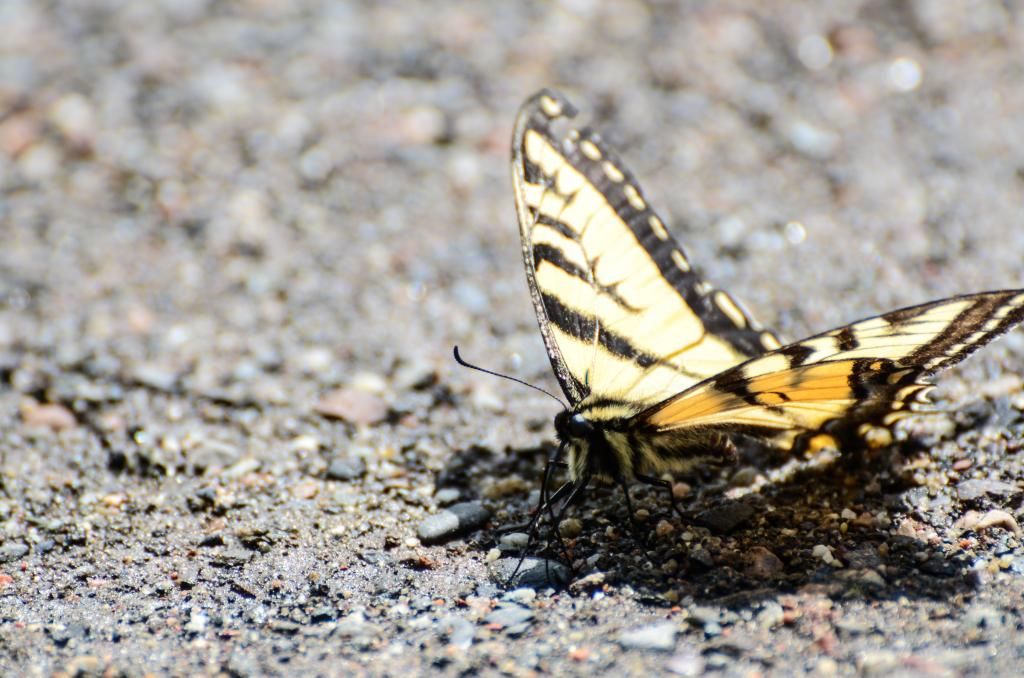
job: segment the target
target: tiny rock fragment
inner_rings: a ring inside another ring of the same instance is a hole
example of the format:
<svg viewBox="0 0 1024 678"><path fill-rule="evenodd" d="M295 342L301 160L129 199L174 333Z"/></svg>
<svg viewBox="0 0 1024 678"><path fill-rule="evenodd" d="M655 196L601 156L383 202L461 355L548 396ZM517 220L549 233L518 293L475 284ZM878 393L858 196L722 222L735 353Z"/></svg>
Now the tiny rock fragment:
<svg viewBox="0 0 1024 678"><path fill-rule="evenodd" d="M314 411L326 417L340 419L354 424L371 425L384 421L388 415L388 405L383 399L376 395L362 390L351 388L340 388L326 394L314 405Z"/></svg>
<svg viewBox="0 0 1024 678"><path fill-rule="evenodd" d="M1022 492L1021 488L1014 484L994 479L969 479L959 483L956 487L958 497L963 501L971 501L979 499L987 495L1000 498L1018 495Z"/></svg>
<svg viewBox="0 0 1024 678"><path fill-rule="evenodd" d="M953 525L957 533L969 530L979 532L994 527L999 527L1011 531L1016 537L1021 538L1022 530L1014 517L1006 511L994 509L982 514L976 511L968 511Z"/></svg>
<svg viewBox="0 0 1024 678"><path fill-rule="evenodd" d="M558 527L558 531L561 536L565 538L573 538L577 536L582 532L583 526L580 520L573 518L566 518L559 523Z"/></svg>
<svg viewBox="0 0 1024 678"><path fill-rule="evenodd" d="M505 586L517 588L527 587L536 589L541 588L562 588L569 582L571 574L569 569L557 561L537 558L504 558L495 564L495 575Z"/></svg>
<svg viewBox="0 0 1024 678"><path fill-rule="evenodd" d="M491 625L499 629L506 629L518 626L532 621L535 615L532 611L517 604L503 604L486 616L484 620L486 624Z"/></svg>
<svg viewBox="0 0 1024 678"><path fill-rule="evenodd" d="M672 656L665 664L664 668L673 675L682 676L691 678L704 675L706 662L702 656L697 652L690 650L686 650Z"/></svg>
<svg viewBox="0 0 1024 678"><path fill-rule="evenodd" d="M704 510L696 516L695 523L709 528L716 533L728 533L750 520L756 512L754 508L748 504L740 502L730 502Z"/></svg>
<svg viewBox="0 0 1024 678"><path fill-rule="evenodd" d="M73 413L63 405L58 403L48 404L40 404L29 398L21 404L21 416L24 423L29 426L47 428L57 431L73 428L77 425L77 421Z"/></svg>
<svg viewBox="0 0 1024 678"><path fill-rule="evenodd" d="M781 560L771 551L764 547L756 546L751 549L747 555L747 564L746 573L750 576L758 578L769 578L779 575L783 570L784 566Z"/></svg>
<svg viewBox="0 0 1024 678"><path fill-rule="evenodd" d="M18 560L28 553L29 549L27 545L17 542L9 542L0 546L0 563L13 562Z"/></svg>
<svg viewBox="0 0 1024 678"><path fill-rule="evenodd" d="M417 535L424 544L435 544L444 542L472 531L483 525L490 518L490 513L480 502L464 502L449 507L437 513L426 518L420 525L417 531Z"/></svg>
<svg viewBox="0 0 1024 678"><path fill-rule="evenodd" d="M312 481L306 481L298 484L292 488L292 495L299 499L313 499L319 491L319 484Z"/></svg>
<svg viewBox="0 0 1024 678"><path fill-rule="evenodd" d="M620 646L629 649L664 651L670 651L674 649L678 629L675 623L669 622L662 622L624 631L619 634L617 641Z"/></svg>
<svg viewBox="0 0 1024 678"><path fill-rule="evenodd" d="M359 479L365 474L367 469L366 462L360 457L340 457L332 460L326 472L327 479L334 480L350 481Z"/></svg>
<svg viewBox="0 0 1024 678"><path fill-rule="evenodd" d="M94 109L91 103L82 95L76 93L65 95L56 101L50 111L49 120L54 126L73 146L83 149L89 148L92 144L96 134L96 125Z"/></svg>

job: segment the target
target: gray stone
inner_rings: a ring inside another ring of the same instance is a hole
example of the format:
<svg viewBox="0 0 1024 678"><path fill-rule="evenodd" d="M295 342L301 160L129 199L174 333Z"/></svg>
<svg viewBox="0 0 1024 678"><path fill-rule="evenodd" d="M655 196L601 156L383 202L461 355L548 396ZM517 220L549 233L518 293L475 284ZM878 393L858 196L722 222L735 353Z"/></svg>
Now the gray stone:
<svg viewBox="0 0 1024 678"><path fill-rule="evenodd" d="M332 460L327 470L326 475L328 479L333 480L349 481L356 480L365 475L367 469L365 461L360 457L344 457L342 458L336 458Z"/></svg>
<svg viewBox="0 0 1024 678"><path fill-rule="evenodd" d="M993 479L971 479L960 482L956 487L958 496L962 501L973 501L986 496L1001 498L1010 497L1021 493L1023 491L1017 485Z"/></svg>
<svg viewBox="0 0 1024 678"><path fill-rule="evenodd" d="M436 491L434 495L434 498L438 505L445 506L455 503L460 497L460 490L453 488L443 488Z"/></svg>
<svg viewBox="0 0 1024 678"><path fill-rule="evenodd" d="M707 509L696 516L695 523L707 527L717 533L728 533L750 520L756 512L754 507L741 502L732 502Z"/></svg>
<svg viewBox="0 0 1024 678"><path fill-rule="evenodd" d="M511 532L500 537L499 542L499 548L506 550L511 550L516 551L524 549L529 545L529 534L522 532Z"/></svg>
<svg viewBox="0 0 1024 678"><path fill-rule="evenodd" d="M440 620L438 624L440 632L447 637L449 645L463 650L468 649L472 644L475 637L476 630L473 624L461 616L451 615Z"/></svg>
<svg viewBox="0 0 1024 678"><path fill-rule="evenodd" d="M0 562L12 562L18 560L28 553L29 547L24 544L16 542L9 542L0 547Z"/></svg>
<svg viewBox="0 0 1024 678"><path fill-rule="evenodd" d="M674 649L677 631L677 626L671 622L661 622L621 632L616 641L625 649L632 649L662 651L670 651Z"/></svg>
<svg viewBox="0 0 1024 678"><path fill-rule="evenodd" d="M485 617L484 621L488 624L496 625L503 629L516 626L531 621L534 617L534 613L530 610L515 604L502 604Z"/></svg>
<svg viewBox="0 0 1024 678"><path fill-rule="evenodd" d="M417 532L419 539L425 544L438 544L468 533L482 526L490 518L490 512L478 502L464 502L449 507L425 519L420 525Z"/></svg>
<svg viewBox="0 0 1024 678"><path fill-rule="evenodd" d="M669 672L675 675L687 677L695 677L704 674L705 662L699 653L691 651L685 651L673 655L665 664L664 668Z"/></svg>
<svg viewBox="0 0 1024 678"><path fill-rule="evenodd" d="M567 585L571 577L570 571L567 567L556 561L537 558L507 558L499 561L497 566L496 575L506 586L516 588L561 588Z"/></svg>
<svg viewBox="0 0 1024 678"><path fill-rule="evenodd" d="M537 595L535 590L531 588L526 587L522 588L518 588L508 592L502 596L502 600L523 605L527 605L531 603L535 600Z"/></svg>

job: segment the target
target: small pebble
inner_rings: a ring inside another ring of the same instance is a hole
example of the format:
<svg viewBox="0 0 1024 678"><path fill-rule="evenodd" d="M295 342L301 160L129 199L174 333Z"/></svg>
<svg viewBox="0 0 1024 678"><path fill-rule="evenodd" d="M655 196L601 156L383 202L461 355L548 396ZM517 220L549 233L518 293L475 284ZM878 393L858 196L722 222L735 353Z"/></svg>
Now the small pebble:
<svg viewBox="0 0 1024 678"><path fill-rule="evenodd" d="M522 605L528 605L534 601L537 595L535 590L531 588L525 587L512 590L502 596L502 600L515 603Z"/></svg>
<svg viewBox="0 0 1024 678"><path fill-rule="evenodd" d="M32 400L26 400L21 407L21 413L22 421L28 426L48 428L54 431L66 430L77 426L77 420L71 411L63 405L58 403L50 404L39 404Z"/></svg>
<svg viewBox="0 0 1024 678"><path fill-rule="evenodd" d="M748 564L746 572L749 576L765 579L776 576L782 572L784 568L782 561L773 552L766 548L761 546L756 546L751 548L747 555L747 560Z"/></svg>
<svg viewBox="0 0 1024 678"><path fill-rule="evenodd" d="M503 629L520 625L530 621L535 617L534 613L530 610L515 604L502 604L484 618L485 623L496 626Z"/></svg>
<svg viewBox="0 0 1024 678"><path fill-rule="evenodd" d="M318 483L314 481L306 481L298 484L292 488L292 493L295 498L307 500L314 498L319 491L320 488Z"/></svg>
<svg viewBox="0 0 1024 678"><path fill-rule="evenodd" d="M561 588L568 584L571 576L569 569L557 561L535 558L522 559L518 558L504 558L496 565L495 576L506 586L516 588Z"/></svg>
<svg viewBox="0 0 1024 678"><path fill-rule="evenodd" d="M367 468L365 460L361 457L340 457L332 460L326 472L327 478L331 480L351 481L359 479L365 475Z"/></svg>
<svg viewBox="0 0 1024 678"><path fill-rule="evenodd" d="M735 487L748 487L753 485L757 480L760 471L754 467L746 466L736 471L729 480L730 484Z"/></svg>
<svg viewBox="0 0 1024 678"><path fill-rule="evenodd" d="M221 475L225 480L236 480L246 475L259 469L261 465L260 460L249 457L241 460L223 471Z"/></svg>
<svg viewBox="0 0 1024 678"><path fill-rule="evenodd" d="M468 620L462 617L452 615L441 619L438 623L438 627L442 634L447 636L449 646L464 650L468 649L472 644L476 634L476 630L473 624Z"/></svg>
<svg viewBox="0 0 1024 678"><path fill-rule="evenodd" d="M1023 491L1017 485L993 479L969 479L959 483L956 487L958 497L963 501L974 501L987 495L1000 498L1014 496L1019 494Z"/></svg>
<svg viewBox="0 0 1024 678"><path fill-rule="evenodd" d="M426 518L420 525L417 531L417 535L424 544L438 544L463 535L480 527L490 518L490 512L478 502L463 502L446 508L439 512Z"/></svg>
<svg viewBox="0 0 1024 678"><path fill-rule="evenodd" d="M353 388L340 388L325 394L314 406L314 411L328 418L340 419L354 424L369 425L380 423L387 418L389 409L387 403L380 397L364 390Z"/></svg>
<svg viewBox="0 0 1024 678"><path fill-rule="evenodd" d="M705 662L702 656L698 652L692 651L682 651L674 655L666 661L664 668L671 674L688 678L694 678L704 674L705 666Z"/></svg>
<svg viewBox="0 0 1024 678"><path fill-rule="evenodd" d="M185 631L197 634L205 633L208 623L208 617L204 612L198 611L200 612L193 612L188 623L183 627Z"/></svg>
<svg viewBox="0 0 1024 678"><path fill-rule="evenodd" d="M831 550L828 546L821 544L813 546L811 554L813 557L818 558L827 564L832 564L834 560Z"/></svg>
<svg viewBox="0 0 1024 678"><path fill-rule="evenodd" d="M696 516L695 523L707 527L717 533L727 533L734 530L751 519L755 514L755 508L746 503L738 502L730 502L703 511Z"/></svg>
<svg viewBox="0 0 1024 678"><path fill-rule="evenodd" d="M499 540L499 545L502 549L509 550L521 550L527 547L529 543L529 534L522 532L513 532L501 536Z"/></svg>
<svg viewBox="0 0 1024 678"><path fill-rule="evenodd" d="M87 148L91 146L96 133L96 117L91 103L82 94L74 93L65 95L56 101L50 109L49 118L54 127L74 146L81 148Z"/></svg>
<svg viewBox="0 0 1024 678"><path fill-rule="evenodd" d="M18 560L28 553L29 549L27 545L17 542L9 542L0 546L0 562L12 562Z"/></svg>
<svg viewBox="0 0 1024 678"><path fill-rule="evenodd" d="M624 648L629 649L664 651L674 650L677 631L677 625L671 622L661 622L621 632L617 639L618 644Z"/></svg>
<svg viewBox="0 0 1024 678"><path fill-rule="evenodd" d="M1023 533L1016 519L1008 512L998 509L994 509L982 514L976 511L969 511L954 523L954 528L959 531L971 531L980 532L995 527L1000 527L1013 533L1015 537L1020 538Z"/></svg>
<svg viewBox="0 0 1024 678"><path fill-rule="evenodd" d="M560 521L558 528L559 533L562 537L571 539L578 536L582 531L583 526L581 521L575 518L568 518Z"/></svg>
<svg viewBox="0 0 1024 678"><path fill-rule="evenodd" d="M763 604L761 609L757 614L755 619L757 624L762 628L769 629L781 625L784 621L785 616L783 606L775 601L768 601Z"/></svg>
<svg viewBox="0 0 1024 678"><path fill-rule="evenodd" d="M461 492L455 488L442 488L435 491L434 498L437 504L441 506L446 506L457 502L461 496Z"/></svg>
<svg viewBox="0 0 1024 678"><path fill-rule="evenodd" d="M691 491L691 487L689 484L680 481L672 484L672 495L675 500L680 500L688 496Z"/></svg>

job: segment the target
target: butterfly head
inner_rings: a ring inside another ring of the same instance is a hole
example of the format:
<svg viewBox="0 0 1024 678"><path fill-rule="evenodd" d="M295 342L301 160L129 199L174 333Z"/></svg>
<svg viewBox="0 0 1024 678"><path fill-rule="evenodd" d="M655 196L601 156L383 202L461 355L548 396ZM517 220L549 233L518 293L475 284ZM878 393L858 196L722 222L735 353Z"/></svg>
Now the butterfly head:
<svg viewBox="0 0 1024 678"><path fill-rule="evenodd" d="M595 475L617 478L623 476L618 457L614 452L603 428L579 411L565 410L555 416L555 426L557 437L567 452L567 461L570 477L574 480Z"/></svg>

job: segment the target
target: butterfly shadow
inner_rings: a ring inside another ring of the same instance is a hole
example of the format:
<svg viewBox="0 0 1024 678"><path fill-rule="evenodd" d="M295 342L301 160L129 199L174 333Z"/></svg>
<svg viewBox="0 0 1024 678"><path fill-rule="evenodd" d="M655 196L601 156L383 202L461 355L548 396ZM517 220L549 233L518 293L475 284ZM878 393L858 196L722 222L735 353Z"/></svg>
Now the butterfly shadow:
<svg viewBox="0 0 1024 678"><path fill-rule="evenodd" d="M980 534L954 524L965 507L981 511L999 507L986 500L965 504L914 482L911 470L923 451L911 441L871 459L855 456L783 469L768 482L753 468L764 468L758 452L748 453L746 461L758 464L730 474L712 470L691 481L693 490L679 501L682 516L675 514L663 489L635 483L628 489L636 520L631 520L620 487L596 484L564 516L575 522L561 524L572 534L561 536L547 525L529 545L528 556L571 564L571 591L579 594L628 586L653 607L687 603L755 611L787 594L814 592L832 599L920 599L947 600L967 597L985 580L985 553L1002 549L1011 533L997 530ZM511 449L499 455L483 448L470 448L455 455L438 477L438 486L482 487L485 500L498 507L490 530L479 533L473 544L484 553L499 546L508 560L517 559L521 551L503 547L502 535L522 529L537 504L538 490L533 481L551 450L546 447Z"/></svg>

